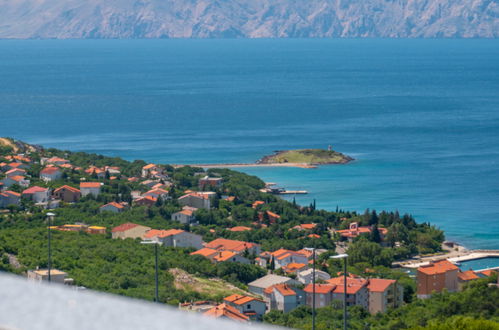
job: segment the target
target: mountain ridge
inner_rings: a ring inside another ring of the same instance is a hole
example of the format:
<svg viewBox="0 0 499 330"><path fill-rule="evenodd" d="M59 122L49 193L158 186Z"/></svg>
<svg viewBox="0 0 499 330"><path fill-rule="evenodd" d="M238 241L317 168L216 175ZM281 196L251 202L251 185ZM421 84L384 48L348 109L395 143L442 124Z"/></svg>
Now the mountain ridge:
<svg viewBox="0 0 499 330"><path fill-rule="evenodd" d="M62 1L56 0L0 0L0 38L37 39L54 38L58 39L77 38L291 38L373 37L396 38L493 38L499 37L499 2L492 0L363 0L254 0L250 2L243 0L179 0L175 1L147 0L88 0L84 2L73 0Z"/></svg>

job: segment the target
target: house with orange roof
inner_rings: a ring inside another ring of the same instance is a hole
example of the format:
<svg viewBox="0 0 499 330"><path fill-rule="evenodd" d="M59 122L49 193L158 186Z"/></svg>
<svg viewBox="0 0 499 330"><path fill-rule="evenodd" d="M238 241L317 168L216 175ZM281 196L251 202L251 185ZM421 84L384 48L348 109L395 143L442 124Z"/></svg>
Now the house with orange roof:
<svg viewBox="0 0 499 330"><path fill-rule="evenodd" d="M17 193L18 192L8 191L9 190L0 192L0 208L5 208L10 205L14 205L19 206L20 204L21 194Z"/></svg>
<svg viewBox="0 0 499 330"><path fill-rule="evenodd" d="M347 285L346 296L347 294L347 306L357 305L362 307L368 310L369 303L369 299L368 280L356 277L349 276L346 281ZM326 283L331 284L336 286L333 292L333 300L337 300L343 302L345 293L344 286L345 281L343 275L326 281Z"/></svg>
<svg viewBox="0 0 499 330"><path fill-rule="evenodd" d="M273 285L269 287L264 290L264 297L267 304L269 310L279 310L285 313L289 312L302 305L305 304L306 298L304 291L288 284L284 283L285 284L279 284Z"/></svg>
<svg viewBox="0 0 499 330"><path fill-rule="evenodd" d="M193 207L185 206L184 206L181 211L176 212L171 215L171 220L181 222L179 223L186 224L192 224L196 223L196 219L194 214L198 209Z"/></svg>
<svg viewBox="0 0 499 330"><path fill-rule="evenodd" d="M66 185L64 185L54 190L53 195L54 197L63 201L67 203L71 203L76 202L81 198L81 193L79 189Z"/></svg>
<svg viewBox="0 0 499 330"><path fill-rule="evenodd" d="M18 175L14 176L6 177L0 181L1 182L2 182L5 188L7 188L17 184L18 185L21 187L25 188L29 187L30 183L30 180L27 179L23 176Z"/></svg>
<svg viewBox="0 0 499 330"><path fill-rule="evenodd" d="M297 286L301 285L299 282L289 277L272 274L268 274L264 276L253 281L248 284L248 289L251 293L263 296L265 289L277 284L287 284L291 286Z"/></svg>
<svg viewBox="0 0 499 330"><path fill-rule="evenodd" d="M275 269L280 269L278 268L284 267L291 263L302 264L308 264L308 260L307 256L299 252L285 249L280 249L269 254L274 261Z"/></svg>
<svg viewBox="0 0 499 330"><path fill-rule="evenodd" d="M237 262L245 264L250 264L249 260L241 255L236 253L232 251L218 250L210 248L205 247L191 253L191 255L200 255L211 260L213 262Z"/></svg>
<svg viewBox="0 0 499 330"><path fill-rule="evenodd" d="M143 206L150 207L155 205L157 201L157 198L150 196L143 196L145 197L140 197L134 200L134 205L139 206Z"/></svg>
<svg viewBox="0 0 499 330"><path fill-rule="evenodd" d="M202 314L205 316L222 319L228 319L234 321L245 323L249 322L249 317L241 313L235 308L227 304L224 303L212 308L204 313Z"/></svg>
<svg viewBox="0 0 499 330"><path fill-rule="evenodd" d="M485 270L484 270L477 272L478 275L482 277L489 277L495 274L497 274L497 270L489 269Z"/></svg>
<svg viewBox="0 0 499 330"><path fill-rule="evenodd" d="M19 168L15 168L6 172L5 174L7 177L16 176L26 176L26 170Z"/></svg>
<svg viewBox="0 0 499 330"><path fill-rule="evenodd" d="M223 183L223 179L219 177L215 177L204 176L204 177L199 179L198 184L200 190L203 190L207 188L217 188L221 187Z"/></svg>
<svg viewBox="0 0 499 330"><path fill-rule="evenodd" d="M231 251L240 254L244 253L246 251L253 253L257 255L260 253L260 245L253 243L243 241L233 240L218 238L206 244L205 247L210 248L217 250L222 250Z"/></svg>
<svg viewBox="0 0 499 330"><path fill-rule="evenodd" d="M147 232L152 229L150 227L144 226L137 224L128 222L113 228L112 231L112 238L115 239L119 238L122 239L130 238L134 239L139 238L143 238L146 233Z"/></svg>
<svg viewBox="0 0 499 330"><path fill-rule="evenodd" d="M294 262L287 264L288 265L282 267L283 271L287 274L295 274L300 271L304 270L308 268L308 263L295 263Z"/></svg>
<svg viewBox="0 0 499 330"><path fill-rule="evenodd" d="M396 308L402 306L403 302L403 296L404 290L403 286L398 284L397 280L383 279L373 278L368 280L369 302L369 311L371 314L382 313L386 312L388 308Z"/></svg>
<svg viewBox="0 0 499 330"><path fill-rule="evenodd" d="M459 271L457 275L458 281L458 290L462 290L465 284L473 280L479 279L481 278L479 275L479 274L472 270L468 270L463 272L461 271Z"/></svg>
<svg viewBox="0 0 499 330"><path fill-rule="evenodd" d="M190 248L201 249L203 245L202 237L199 235L184 231L179 229L161 230L152 229L145 233L143 237L145 240L149 240L157 242L164 246L170 247L181 248Z"/></svg>
<svg viewBox="0 0 499 330"><path fill-rule="evenodd" d="M265 301L254 297L244 295L234 294L224 298L224 303L231 306L235 308L242 314L248 316L252 320L261 320L266 311L267 307Z"/></svg>
<svg viewBox="0 0 499 330"><path fill-rule="evenodd" d="M188 206L200 209L210 209L213 201L216 196L216 192L192 192L184 195L179 198L178 199L179 204L183 206Z"/></svg>
<svg viewBox="0 0 499 330"><path fill-rule="evenodd" d="M163 189L152 189L141 195L144 197L148 196L153 197L157 199L159 198L163 200L166 200L168 197L168 191L167 191Z"/></svg>
<svg viewBox="0 0 499 330"><path fill-rule="evenodd" d="M36 203L45 203L49 201L50 199L50 189L37 186L33 186L23 191L21 196L26 199L32 201Z"/></svg>
<svg viewBox="0 0 499 330"><path fill-rule="evenodd" d="M103 184L99 182L81 182L80 185L80 191L82 196L92 195L92 196L96 197L100 194L101 190L101 188Z"/></svg>
<svg viewBox="0 0 499 330"><path fill-rule="evenodd" d="M459 268L447 260L443 260L439 261L431 262L428 265L422 266L417 269L417 294L418 298L429 298L433 292L440 292L444 289L446 289L450 292L456 292L458 289L458 276Z"/></svg>
<svg viewBox="0 0 499 330"><path fill-rule="evenodd" d="M252 228L244 226L237 226L227 229L232 232L238 232L251 231L252 229Z"/></svg>
<svg viewBox="0 0 499 330"><path fill-rule="evenodd" d="M122 202L123 203L113 202L115 201L111 202L101 206L99 209L100 212L104 212L105 211L109 212L118 213L123 212L126 208L127 204Z"/></svg>
<svg viewBox="0 0 499 330"><path fill-rule="evenodd" d="M41 164L43 165L48 164L61 165L70 163L70 161L59 157L53 156L55 157L47 158L42 158L41 160Z"/></svg>
<svg viewBox="0 0 499 330"><path fill-rule="evenodd" d="M358 222L354 222L349 224L349 229L341 230L335 230L336 233L352 242L354 238L355 238L363 234L366 235L371 234L372 230L370 226L358 226ZM382 241L385 237L388 231L386 228L383 228L379 227L378 230Z"/></svg>
<svg viewBox="0 0 499 330"><path fill-rule="evenodd" d="M315 283L315 307L320 308L325 307L331 305L333 298L333 292L337 285L327 284L319 284ZM311 307L313 306L314 288L313 284L309 284L304 287L304 291L306 294L306 304Z"/></svg>
<svg viewBox="0 0 499 330"><path fill-rule="evenodd" d="M52 166L48 166L41 170L39 174L40 178L41 179L46 182L54 181L62 178L62 172L58 167Z"/></svg>
<svg viewBox="0 0 499 330"><path fill-rule="evenodd" d="M318 224L312 223L308 224L301 224L293 227L292 229L300 231L310 231L316 228Z"/></svg>
<svg viewBox="0 0 499 330"><path fill-rule="evenodd" d="M5 171L7 171L15 168L28 169L29 167L29 165L19 162L12 162L10 163L5 165L3 169Z"/></svg>
<svg viewBox="0 0 499 330"><path fill-rule="evenodd" d="M163 169L157 165L152 163L144 166L142 168L141 176L144 178L150 177L163 172Z"/></svg>
<svg viewBox="0 0 499 330"><path fill-rule="evenodd" d="M259 206L264 205L265 203L264 201L258 200L252 203L252 208L255 209Z"/></svg>
<svg viewBox="0 0 499 330"><path fill-rule="evenodd" d="M104 179L106 176L106 171L103 169L95 166L91 166L83 172L87 173L89 175L95 176L99 179Z"/></svg>

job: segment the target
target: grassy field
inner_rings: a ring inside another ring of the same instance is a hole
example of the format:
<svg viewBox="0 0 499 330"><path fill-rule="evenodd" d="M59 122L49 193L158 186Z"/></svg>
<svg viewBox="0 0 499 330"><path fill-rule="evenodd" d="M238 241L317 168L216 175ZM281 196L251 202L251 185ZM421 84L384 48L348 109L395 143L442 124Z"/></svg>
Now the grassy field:
<svg viewBox="0 0 499 330"><path fill-rule="evenodd" d="M209 278L211 279L197 277L190 274L183 270L176 268L168 270L174 277L174 284L176 289L185 291L196 292L207 296L213 300L220 300L232 294L253 295L219 278Z"/></svg>
<svg viewBox="0 0 499 330"><path fill-rule="evenodd" d="M318 164L340 164L347 163L353 159L341 153L335 151L331 151L320 149L302 149L300 150L296 150L280 151L273 155L262 158L262 163L295 163Z"/></svg>

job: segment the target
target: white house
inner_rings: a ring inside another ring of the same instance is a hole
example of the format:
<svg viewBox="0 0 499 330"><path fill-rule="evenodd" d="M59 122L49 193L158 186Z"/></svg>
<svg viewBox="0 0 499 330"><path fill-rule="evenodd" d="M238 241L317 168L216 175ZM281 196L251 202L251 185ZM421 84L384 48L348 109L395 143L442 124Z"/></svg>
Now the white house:
<svg viewBox="0 0 499 330"><path fill-rule="evenodd" d="M278 250L271 253L272 258L274 259L275 267L277 269L284 267L291 263L304 264L308 264L308 257L305 255L295 251L283 249Z"/></svg>
<svg viewBox="0 0 499 330"><path fill-rule="evenodd" d="M26 174L26 170L19 168L15 168L10 170L5 173L7 177L18 176L25 176Z"/></svg>
<svg viewBox="0 0 499 330"><path fill-rule="evenodd" d="M305 303L306 295L304 291L295 287L293 287L288 284L277 284L264 289L264 297L270 310L279 310L285 313L289 312L296 308Z"/></svg>
<svg viewBox="0 0 499 330"><path fill-rule="evenodd" d="M211 204L212 200L216 197L216 192L193 192L183 196L178 199L179 204L183 206L188 206L200 209L200 208L209 209L211 208Z"/></svg>
<svg viewBox="0 0 499 330"><path fill-rule="evenodd" d="M94 196L95 197L99 195L101 191L101 189L102 183L98 182L81 182L80 185L80 190L82 197L86 196L90 194Z"/></svg>
<svg viewBox="0 0 499 330"><path fill-rule="evenodd" d="M4 188L7 188L11 186L16 184L24 188L25 188L29 187L30 183L30 180L27 179L23 176L9 176L11 177L6 177L1 181L3 184Z"/></svg>
<svg viewBox="0 0 499 330"><path fill-rule="evenodd" d="M165 246L170 247L181 247L185 248L192 247L200 250L203 246L202 236L198 235L182 230L177 229L163 230L158 230L152 229L145 233L144 239L158 242Z"/></svg>
<svg viewBox="0 0 499 330"><path fill-rule="evenodd" d="M117 213L121 212L125 210L125 205L121 203L114 202L110 202L110 203L104 205L99 208L99 211L102 212L106 211L111 212Z"/></svg>
<svg viewBox="0 0 499 330"><path fill-rule="evenodd" d="M37 186L34 186L27 189L22 192L22 197L31 200L36 203L45 203L49 201L50 199L50 189Z"/></svg>
<svg viewBox="0 0 499 330"><path fill-rule="evenodd" d="M54 181L59 179L62 178L62 172L59 168L55 167L51 166L53 167L47 167L43 169L40 173L40 178L45 181L47 182L50 181Z"/></svg>
<svg viewBox="0 0 499 330"><path fill-rule="evenodd" d="M197 211L197 208L190 207L188 206L184 206L182 210L183 211L176 212L171 215L171 220L181 222L179 223L186 224L190 224L195 222L196 220L194 214L195 211Z"/></svg>
<svg viewBox="0 0 499 330"><path fill-rule="evenodd" d="M297 280L303 284L311 284L313 281L313 270L314 269L311 268L304 270L297 273ZM329 274L323 271L316 269L315 271L315 275L316 281L319 280L326 281L330 279L331 278Z"/></svg>
<svg viewBox="0 0 499 330"><path fill-rule="evenodd" d="M223 299L225 303L237 309L241 313L249 317L253 320L261 320L266 311L267 307L265 301L254 297L240 295L238 294L234 294Z"/></svg>
<svg viewBox="0 0 499 330"><path fill-rule="evenodd" d="M9 205L17 205L17 207L20 203L20 200L21 194L11 191L2 191L4 192L0 192L0 208L4 208L8 206Z"/></svg>
<svg viewBox="0 0 499 330"><path fill-rule="evenodd" d="M156 198L156 199L161 198L161 199L166 200L168 196L168 191L167 191L163 189L153 189L141 195L144 197L148 196Z"/></svg>
<svg viewBox="0 0 499 330"><path fill-rule="evenodd" d="M252 293L264 296L263 295L265 289L274 285L278 284L282 284L286 283L292 285L300 285L299 282L288 277L278 275L270 274L262 277L248 284L248 290Z"/></svg>

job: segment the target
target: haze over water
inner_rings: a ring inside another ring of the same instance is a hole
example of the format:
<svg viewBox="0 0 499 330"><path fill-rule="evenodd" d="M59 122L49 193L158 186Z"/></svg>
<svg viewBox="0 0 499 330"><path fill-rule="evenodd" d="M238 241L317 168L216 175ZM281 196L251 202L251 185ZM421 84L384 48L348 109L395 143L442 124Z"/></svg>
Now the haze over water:
<svg viewBox="0 0 499 330"><path fill-rule="evenodd" d="M285 40L132 40L0 41L0 134L47 146L167 163L251 162L275 150L301 148L325 148L330 144L337 150L355 157L356 161L347 165L321 167L315 170L288 168L249 168L245 171L290 189L306 189L311 193L296 200L306 205L315 198L319 208L395 210L411 213L420 221L430 221L445 230L448 238L473 248L499 248L499 43L495 40L329 40L323 39Z"/></svg>

